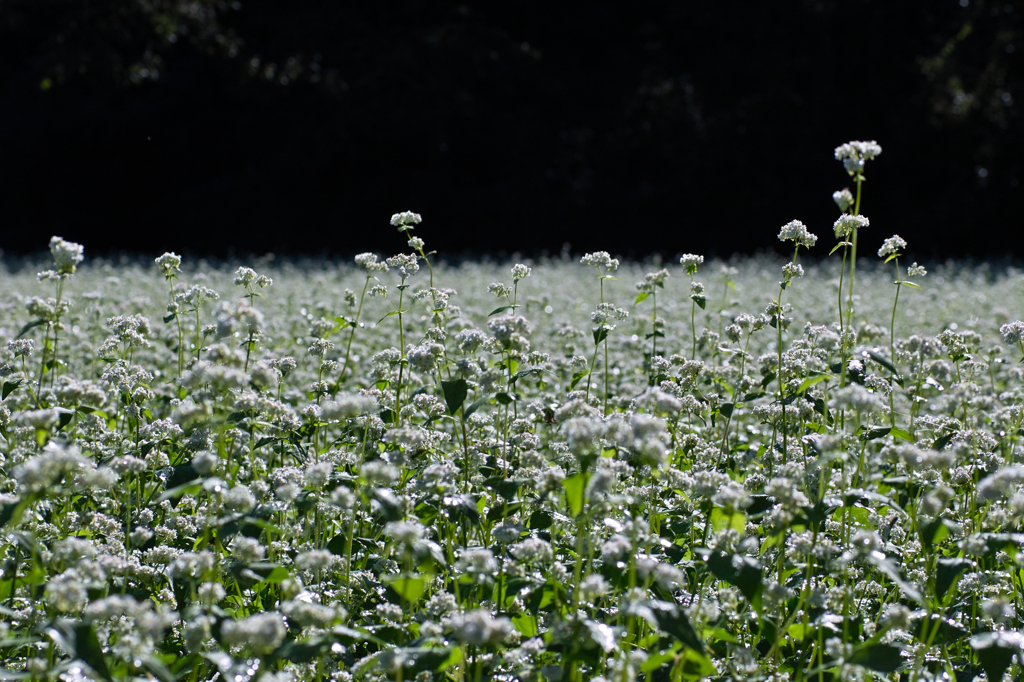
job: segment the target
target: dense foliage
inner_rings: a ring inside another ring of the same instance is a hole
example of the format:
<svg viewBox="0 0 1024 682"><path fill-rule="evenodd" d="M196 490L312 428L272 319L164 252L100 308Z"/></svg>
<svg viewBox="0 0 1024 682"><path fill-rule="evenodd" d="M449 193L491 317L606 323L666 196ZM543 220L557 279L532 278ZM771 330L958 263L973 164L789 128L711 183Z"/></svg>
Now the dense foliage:
<svg viewBox="0 0 1024 682"><path fill-rule="evenodd" d="M165 254L154 263L84 263L81 246L54 237L52 267L1 273L2 394L0 440L0 655L4 679L317 680L652 679L997 679L1021 666L1023 495L1021 313L1024 273L980 267L897 268L900 238L881 240L858 211L859 192L836 192L838 252L803 269L798 255L818 240L795 220L779 233L796 248L789 263L759 259L709 264L689 253L666 269L616 261L605 253L512 266L432 263L419 237L409 238L410 252L383 261L363 253L353 265L319 261L216 268ZM877 145L855 143L836 150L858 186ZM851 267L858 237L889 261ZM404 212L391 222L410 235L420 216Z"/></svg>

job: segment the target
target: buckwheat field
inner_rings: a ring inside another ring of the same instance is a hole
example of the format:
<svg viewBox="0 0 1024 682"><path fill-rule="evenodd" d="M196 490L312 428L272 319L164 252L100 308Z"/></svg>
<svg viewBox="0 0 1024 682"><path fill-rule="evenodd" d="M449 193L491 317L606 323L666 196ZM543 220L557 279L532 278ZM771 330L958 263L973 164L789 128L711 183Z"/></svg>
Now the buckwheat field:
<svg viewBox="0 0 1024 682"><path fill-rule="evenodd" d="M1003 680L1024 671L1022 364L1024 274L1009 267L908 264L903 239L882 233L860 212L863 181L880 146L853 141L837 149L837 220L812 232L795 220L778 232L793 257L710 262L690 253L666 263L621 263L604 252L532 262L443 264L428 249L429 223L410 211L393 216L405 254L357 256L354 262L260 262L213 266L174 255L119 264L90 260L82 246L54 236L51 262L0 271L0 562L0 678L8 680L312 681L545 680Z"/></svg>

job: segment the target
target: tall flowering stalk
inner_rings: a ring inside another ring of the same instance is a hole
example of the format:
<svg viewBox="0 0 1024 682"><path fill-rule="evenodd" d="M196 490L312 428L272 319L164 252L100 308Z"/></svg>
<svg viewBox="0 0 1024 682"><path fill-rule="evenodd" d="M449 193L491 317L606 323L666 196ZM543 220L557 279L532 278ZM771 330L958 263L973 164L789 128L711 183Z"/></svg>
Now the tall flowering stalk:
<svg viewBox="0 0 1024 682"><path fill-rule="evenodd" d="M63 299L64 283L75 274L78 265L84 258L84 248L79 244L67 241L60 237L55 236L50 239L49 247L54 263L54 269L41 272L37 276L40 281L50 280L55 282L55 298L44 301L40 299L30 299L28 303L29 312L35 315L39 318L25 327L23 333L33 326L45 324L38 381L36 393L38 403L42 386L43 375L47 371L51 372L51 387L53 385L60 366L59 355L59 334L61 326L60 319L70 310L70 302ZM52 347L49 343L49 331L53 330ZM51 350L49 361L47 357L47 349Z"/></svg>
<svg viewBox="0 0 1024 682"><path fill-rule="evenodd" d="M371 281L376 280L375 274L388 271L387 263L378 261L377 256L372 253L362 253L355 257L355 264L365 271L364 285L359 298L355 317L350 323L351 328L346 346L346 350L338 381L339 385L344 381L346 373L351 369L349 365L352 345L359 323L366 295Z"/></svg>
<svg viewBox="0 0 1024 682"><path fill-rule="evenodd" d="M890 406L890 426L895 429L894 390L894 384L903 382L897 370L898 362L895 350L895 320L901 286L905 285L915 288L921 288L916 283L902 279L899 266L899 259L901 252L906 246L906 241L897 235L886 239L878 252L878 256L885 259L885 263L894 262L897 277L894 282L896 289L890 322L889 338L890 352L890 359L893 375L890 380L889 402ZM908 277L923 276L927 273L925 269L914 262L907 271Z"/></svg>
<svg viewBox="0 0 1024 682"><path fill-rule="evenodd" d="M178 362L178 377L182 374L184 366L184 341L182 325L178 314L180 307L176 299L174 280L179 279L177 275L180 271L181 257L172 252L166 252L154 260L169 285L169 302L167 308L168 314L164 319L165 324L173 319L176 323L178 336L177 358Z"/></svg>
<svg viewBox="0 0 1024 682"><path fill-rule="evenodd" d="M782 412L783 462L788 456L788 434L786 408L784 397L785 380L783 362L783 330L790 323L785 317L785 311L782 301L784 291L791 285L793 280L804 275L803 267L796 262L800 246L810 249L817 242L817 237L808 231L807 227L800 221L794 220L783 226L778 236L780 241L794 243L793 259L783 267L783 279L779 282L780 289L778 297L769 307L772 318L771 325L777 329L777 353L778 357L777 382L777 398Z"/></svg>
<svg viewBox="0 0 1024 682"><path fill-rule="evenodd" d="M401 423L401 394L404 377L404 371L408 362L404 340L404 330L403 315L410 311L403 309L404 299L404 292L408 288L407 279L418 272L419 268L417 256L410 254L398 254L387 259L386 263L389 268L398 272L400 277L399 294L397 305L393 304L393 310L386 314L380 321L392 316L397 316L399 331L399 375L397 385L395 389L395 415L396 423ZM387 297L386 288L378 285L375 289L383 296Z"/></svg>
<svg viewBox="0 0 1024 682"><path fill-rule="evenodd" d="M629 312L613 307L609 311L605 307L612 304L605 304L603 290L605 281L617 279L608 273L616 271L619 265L619 260L612 258L608 252L600 251L586 254L581 259L581 263L595 267L599 283L600 302L597 310L592 315L592 320L598 325L593 331L595 346L594 361L590 362L592 368L596 360L597 348L603 341L604 349L604 412L607 413L609 377L608 372L608 347L607 338L608 332L614 329L614 325L608 325L606 321L609 315L619 319L625 319ZM587 383L587 396L589 400L592 371Z"/></svg>
<svg viewBox="0 0 1024 682"><path fill-rule="evenodd" d="M834 154L836 160L842 161L844 168L856 183L856 194L852 206L852 216L860 216L862 184L865 180L864 171L866 161L875 159L883 151L877 142L852 141L836 148ZM853 303L858 234L854 228L849 236L850 262L850 272L847 302L848 309L846 325L850 326L853 315ZM846 249L844 245L844 266L845 264ZM843 196L844 203L847 197Z"/></svg>
<svg viewBox="0 0 1024 682"><path fill-rule="evenodd" d="M254 302L256 297L264 298L260 290L272 285L273 281L270 277L256 273L253 269L245 267L239 267L235 274L234 285L243 287L245 292L244 297L248 298L250 308L255 308ZM251 353L255 348L259 332L253 325L249 325L248 336L245 343L246 355L244 368L247 372Z"/></svg>
<svg viewBox="0 0 1024 682"><path fill-rule="evenodd" d="M702 283L694 281L694 275L696 274L698 266L704 262L704 257L700 255L690 254L684 254L680 259L680 265L682 265L690 279L690 287L691 309L690 322L692 341L691 360L695 359L697 343L695 320L695 312L696 306L700 306L702 310L705 309L706 299L704 286Z"/></svg>
<svg viewBox="0 0 1024 682"><path fill-rule="evenodd" d="M664 269L655 272L645 273L644 279L635 285L638 292L634 305L638 305L649 297L652 301L652 330L647 336L652 342L648 366L653 368L654 359L657 355L657 338L666 336L663 331L664 321L658 318L657 299L657 288L664 288L664 282L669 276L669 272ZM649 384L653 386L655 375L652 370L649 377Z"/></svg>

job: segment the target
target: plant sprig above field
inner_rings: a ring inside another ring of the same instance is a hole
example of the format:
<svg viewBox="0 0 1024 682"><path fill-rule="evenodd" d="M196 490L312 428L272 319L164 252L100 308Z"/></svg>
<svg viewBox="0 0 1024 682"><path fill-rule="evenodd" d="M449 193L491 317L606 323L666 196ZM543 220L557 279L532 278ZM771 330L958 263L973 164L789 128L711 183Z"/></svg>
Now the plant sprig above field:
<svg viewBox="0 0 1024 682"><path fill-rule="evenodd" d="M874 143L851 143L836 150L858 188L836 192L835 258L808 262L832 249L797 220L782 227L778 237L793 244L792 258L711 262L691 253L670 264L621 262L604 252L525 264L443 263L424 247L422 217L407 211L391 218L408 247L396 255L359 254L353 264L316 261L208 266L169 253L145 264L88 262L80 245L55 237L44 273L0 273L7 300L0 308L0 559L0 675L10 679L309 680L604 680L959 678L1022 672L1024 467L1023 275L1012 268L898 265L907 246L897 235L884 239L860 212L867 163L881 151ZM853 261L857 243L879 259Z"/></svg>

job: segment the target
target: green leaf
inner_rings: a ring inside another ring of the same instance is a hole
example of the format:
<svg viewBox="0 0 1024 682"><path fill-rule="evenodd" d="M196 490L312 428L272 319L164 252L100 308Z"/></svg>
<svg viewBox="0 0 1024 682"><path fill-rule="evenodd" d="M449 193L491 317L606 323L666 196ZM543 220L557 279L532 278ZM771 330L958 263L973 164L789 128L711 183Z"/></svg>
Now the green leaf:
<svg viewBox="0 0 1024 682"><path fill-rule="evenodd" d="M496 309L488 313L488 317L493 316L500 313L510 309L513 307L510 305L508 306L503 306Z"/></svg>
<svg viewBox="0 0 1024 682"><path fill-rule="evenodd" d="M510 377L509 381L510 385L514 385L520 378L524 378L530 376L539 376L545 371L541 368L532 368L516 372Z"/></svg>
<svg viewBox="0 0 1024 682"><path fill-rule="evenodd" d="M652 600L643 603L636 614L651 622L651 625L667 633L690 649L703 655L705 649L703 641L700 637L685 613L677 604L664 601Z"/></svg>
<svg viewBox="0 0 1024 682"><path fill-rule="evenodd" d="M550 527L553 523L553 517L550 512L538 509L532 513L528 521L528 528L535 530L542 530Z"/></svg>
<svg viewBox="0 0 1024 682"><path fill-rule="evenodd" d="M30 505L31 499L22 499L7 503L0 504L0 529L9 524L13 526L17 524L25 510Z"/></svg>
<svg viewBox="0 0 1024 682"><path fill-rule="evenodd" d="M592 330L595 345L599 344L607 338L608 332L608 328L602 326Z"/></svg>
<svg viewBox="0 0 1024 682"><path fill-rule="evenodd" d="M288 578L290 574L287 568L283 566L277 566L270 571L263 579L263 582L274 584L282 582Z"/></svg>
<svg viewBox="0 0 1024 682"><path fill-rule="evenodd" d="M703 311L706 307L706 296L691 296L692 299Z"/></svg>
<svg viewBox="0 0 1024 682"><path fill-rule="evenodd" d="M902 655L902 651L899 647L889 644L871 644L855 650L848 660L849 663L859 665L881 673L890 673L899 670L908 662Z"/></svg>
<svg viewBox="0 0 1024 682"><path fill-rule="evenodd" d="M952 523L945 519L937 518L923 524L919 523L918 528L919 538L923 547L930 549L935 543L940 542L949 535L950 529L947 524Z"/></svg>
<svg viewBox="0 0 1024 682"><path fill-rule="evenodd" d="M531 638L537 635L538 630L535 617L529 614L522 614L511 619L513 625L520 634L525 638Z"/></svg>
<svg viewBox="0 0 1024 682"><path fill-rule="evenodd" d="M718 410L721 415L727 418L731 417L734 411L735 405L734 403L724 403L719 406Z"/></svg>
<svg viewBox="0 0 1024 682"><path fill-rule="evenodd" d="M842 241L838 243L837 243L835 247L830 251L828 255L830 256L838 250L839 248L850 245L850 242Z"/></svg>
<svg viewBox="0 0 1024 682"><path fill-rule="evenodd" d="M1021 652L1021 635L1017 632L998 631L981 633L971 638L970 643L977 659L986 673L988 680L1002 680L1005 670L1010 666L1014 654Z"/></svg>
<svg viewBox="0 0 1024 682"><path fill-rule="evenodd" d="M641 667L641 671L648 675L662 667L668 663L675 663L679 654L680 646L677 642L671 648L649 656Z"/></svg>
<svg viewBox="0 0 1024 682"><path fill-rule="evenodd" d="M704 654L698 652L690 648L683 649L682 655L674 668L678 668L683 679L690 680L698 680L716 675L718 672L709 658Z"/></svg>
<svg viewBox="0 0 1024 682"><path fill-rule="evenodd" d="M487 521L496 522L519 512L523 506L523 502L515 502L511 503L497 503L492 506L487 513Z"/></svg>
<svg viewBox="0 0 1024 682"><path fill-rule="evenodd" d="M891 435L895 438L897 438L913 443L914 440L910 433L907 431L896 428L892 428L890 431Z"/></svg>
<svg viewBox="0 0 1024 682"><path fill-rule="evenodd" d="M574 374L570 383L569 390L573 390L578 383L589 374L589 370L582 370L575 373Z"/></svg>
<svg viewBox="0 0 1024 682"><path fill-rule="evenodd" d="M166 665L164 662L152 655L146 655L141 658L144 668L148 670L162 682L177 682L177 678Z"/></svg>
<svg viewBox="0 0 1024 682"><path fill-rule="evenodd" d="M274 660L287 661L293 663L308 663L318 658L328 651L333 644L330 638L322 638L305 642L293 640L286 641L271 655Z"/></svg>
<svg viewBox="0 0 1024 682"><path fill-rule="evenodd" d="M490 397L483 397L472 403L469 407L465 409L464 417L467 418L478 410L482 406L489 403Z"/></svg>
<svg viewBox="0 0 1024 682"><path fill-rule="evenodd" d="M156 498L157 503L170 499L176 499L188 494L193 495L198 492L202 487L202 482L198 479L178 485L165 491Z"/></svg>
<svg viewBox="0 0 1024 682"><path fill-rule="evenodd" d="M874 427L876 428L865 429L861 432L860 436L862 440L868 441L883 437L891 432L891 427Z"/></svg>
<svg viewBox="0 0 1024 682"><path fill-rule="evenodd" d="M941 451L943 449L950 443L954 434L946 434L948 435L942 436L935 440L932 446L932 449Z"/></svg>
<svg viewBox="0 0 1024 682"><path fill-rule="evenodd" d="M468 393L468 385L465 379L460 378L441 382L445 400L450 415L454 415L464 403Z"/></svg>
<svg viewBox="0 0 1024 682"><path fill-rule="evenodd" d="M2 395L0 398L5 400L8 396L22 384L23 380L20 376L17 378L4 382L2 388Z"/></svg>
<svg viewBox="0 0 1024 682"><path fill-rule="evenodd" d="M516 396L504 392L500 392L495 395L496 400L499 404L507 406L511 404L516 401Z"/></svg>
<svg viewBox="0 0 1024 682"><path fill-rule="evenodd" d="M889 578L892 582L896 584L907 597L921 604L925 602L919 590L915 586L904 579L898 566L890 559L880 552L876 552L869 553L867 560L880 572Z"/></svg>
<svg viewBox="0 0 1024 682"><path fill-rule="evenodd" d="M81 661L94 671L96 675L106 682L115 682L108 667L100 644L94 630L90 624L82 621L57 621L47 631L47 635L73 658Z"/></svg>
<svg viewBox="0 0 1024 682"><path fill-rule="evenodd" d="M650 292L640 292L637 296L633 305L637 305L645 300L650 296Z"/></svg>
<svg viewBox="0 0 1024 682"><path fill-rule="evenodd" d="M941 600L963 572L972 567L973 562L965 558L959 557L951 558L939 557L936 568L935 587L936 597Z"/></svg>
<svg viewBox="0 0 1024 682"><path fill-rule="evenodd" d="M730 513L724 509L715 506L711 513L711 523L714 530L718 532L731 528L742 535L746 520L746 514L736 511Z"/></svg>
<svg viewBox="0 0 1024 682"><path fill-rule="evenodd" d="M403 314L409 312L408 310L395 310L397 311L392 311L388 313L384 316L378 320L377 324L379 324L389 317L396 315Z"/></svg>
<svg viewBox="0 0 1024 682"><path fill-rule="evenodd" d="M904 280L902 283L903 285L912 287L916 289L921 289L921 286L913 282Z"/></svg>
<svg viewBox="0 0 1024 682"><path fill-rule="evenodd" d="M444 500L445 505L448 509L450 514L457 519L464 519L473 525L478 526L481 520L480 511L477 505L477 500L467 494L447 497Z"/></svg>
<svg viewBox="0 0 1024 682"><path fill-rule="evenodd" d="M500 496L506 500L513 499L518 491L529 479L521 478L506 478L503 476L494 476L484 480L484 485L496 491Z"/></svg>
<svg viewBox="0 0 1024 682"><path fill-rule="evenodd" d="M879 353L873 350L867 352L868 356L873 360L894 374L897 374L897 370L890 360L886 358Z"/></svg>
<svg viewBox="0 0 1024 682"><path fill-rule="evenodd" d="M796 392L796 393L801 394L805 392L810 387L817 384L832 379L827 375L823 374L812 377L810 377L801 382Z"/></svg>
<svg viewBox="0 0 1024 682"><path fill-rule="evenodd" d="M421 576L417 574L396 574L394 575L386 575L381 577L382 581L390 586L405 602L412 603L416 603L424 593L426 588L426 580Z"/></svg>
<svg viewBox="0 0 1024 682"><path fill-rule="evenodd" d="M579 473L571 477L564 479L562 483L565 490L567 503L573 517L578 517L583 508L584 502L584 496L587 477L585 473Z"/></svg>
<svg viewBox="0 0 1024 682"><path fill-rule="evenodd" d="M735 585L750 602L754 602L763 588L762 577L762 568L759 562L747 556L735 554L730 555L717 550L707 550L702 558L707 564L713 575L717 578Z"/></svg>
<svg viewBox="0 0 1024 682"><path fill-rule="evenodd" d="M26 333L32 329L36 327L41 325L46 324L46 320L40 319L31 322L23 326L20 330L14 339L19 339Z"/></svg>
<svg viewBox="0 0 1024 682"><path fill-rule="evenodd" d="M381 669L392 673L392 679L412 680L421 672L438 672L462 662L462 649L457 647L419 647L397 648L382 651L364 660L362 664L354 670L357 677L361 677L372 671Z"/></svg>

